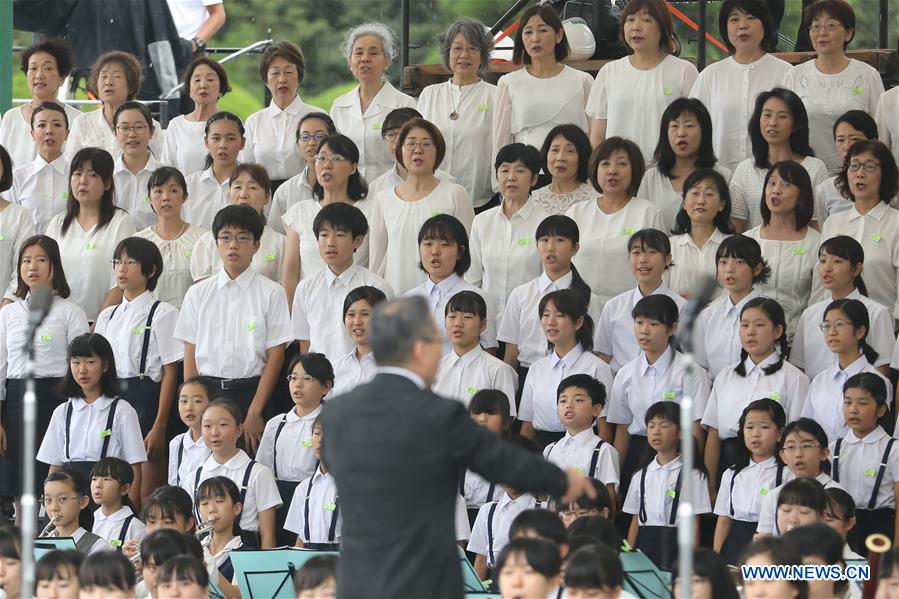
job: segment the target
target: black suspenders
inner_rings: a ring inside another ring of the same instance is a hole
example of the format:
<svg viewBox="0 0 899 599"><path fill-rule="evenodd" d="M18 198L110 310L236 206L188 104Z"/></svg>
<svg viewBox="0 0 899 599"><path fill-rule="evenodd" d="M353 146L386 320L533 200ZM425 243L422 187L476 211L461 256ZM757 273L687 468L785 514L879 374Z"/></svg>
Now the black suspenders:
<svg viewBox="0 0 899 599"><path fill-rule="evenodd" d="M179 444L177 456L176 475L176 486L180 486L180 468L183 460L184 444L184 437L183 435ZM191 434L190 428L184 435L188 435Z"/></svg>
<svg viewBox="0 0 899 599"><path fill-rule="evenodd" d="M459 483L459 493L464 499L465 495L465 487L464 489L466 475L467 473L467 468L463 467L460 472ZM491 482L489 486L487 497L485 503L493 502L493 496L495 491L496 483Z"/></svg>
<svg viewBox="0 0 899 599"><path fill-rule="evenodd" d="M117 550L121 551L124 543L126 539L127 532L129 528L131 522L134 518L133 514L127 517L124 522L119 534L116 545Z"/></svg>
<svg viewBox="0 0 899 599"><path fill-rule="evenodd" d="M487 523L488 549L488 556L489 562L492 566L496 566L494 551L493 519L499 502L496 501L491 504L488 512Z"/></svg>
<svg viewBox="0 0 899 599"><path fill-rule="evenodd" d="M108 449L112 435L112 431L117 404L121 399L115 398L111 404L105 428L103 432L109 431L109 435L105 433L100 455L100 459L104 459L107 455ZM73 405L70 399L67 405L66 410L65 437L65 451L66 461L71 463L70 450L71 422L73 414Z"/></svg>
<svg viewBox="0 0 899 599"><path fill-rule="evenodd" d="M277 449L277 444L281 433L286 423L288 413L285 413L282 418L277 428L274 436L273 445L273 473L275 479L280 480L278 474Z"/></svg>
<svg viewBox="0 0 899 599"><path fill-rule="evenodd" d="M872 511L875 507L880 488L882 484L891 450L896 439L891 437L886 445L878 470L871 496L865 509ZM843 439L841 438L836 441L834 453L833 468L832 477L834 481L839 482L839 461L841 446Z"/></svg>
<svg viewBox="0 0 899 599"><path fill-rule="evenodd" d="M730 482L730 493L729 497L730 507L729 505L730 516L733 520L735 513L733 502L733 493L736 476L742 471L742 467L740 470L735 470L734 474ZM779 487L782 483L784 467L784 463L779 463L778 462L774 487Z"/></svg>
<svg viewBox="0 0 899 599"><path fill-rule="evenodd" d="M833 464L832 471L831 475L834 481L839 482L839 458L841 450L841 445L844 438L838 438L835 445Z"/></svg>
<svg viewBox="0 0 899 599"><path fill-rule="evenodd" d="M309 480L304 501L304 536L307 542L311 542L310 523L309 517L310 505L310 496L316 473ZM336 527L339 508L339 497L335 497L334 506L331 518L328 535L328 543L334 543L336 532ZM317 462L315 472L318 473L319 465Z"/></svg>
<svg viewBox="0 0 899 599"><path fill-rule="evenodd" d="M589 470L585 473L587 477L595 478L595 470L598 463L601 448L604 444L604 440L600 439L595 446L591 457ZM558 442L553 442L548 446L549 448L545 459L548 461L551 454Z"/></svg>
<svg viewBox="0 0 899 599"><path fill-rule="evenodd" d="M244 474L240 488L240 501L242 505L245 505L245 501L250 477L251 477L252 469L256 462L255 460L250 460L245 469ZM201 465L196 472L194 490L193 494L194 498L195 511L198 518L200 517L199 512L199 501L198 494L203 467Z"/></svg>
<svg viewBox="0 0 899 599"><path fill-rule="evenodd" d="M161 302L157 299L152 305L147 318L143 333L143 339L139 369L139 378L142 379L146 376L146 366L149 347L152 321L156 310ZM118 308L122 304L118 304L113 310L110 316L110 320L113 318Z"/></svg>
<svg viewBox="0 0 899 599"><path fill-rule="evenodd" d="M669 517L669 526L674 526L676 522L682 479L683 465L678 474L675 485L673 501ZM645 467L641 470L640 487L640 501L638 517L640 524L644 524L648 519L646 512L645 501L645 481L647 468Z"/></svg>

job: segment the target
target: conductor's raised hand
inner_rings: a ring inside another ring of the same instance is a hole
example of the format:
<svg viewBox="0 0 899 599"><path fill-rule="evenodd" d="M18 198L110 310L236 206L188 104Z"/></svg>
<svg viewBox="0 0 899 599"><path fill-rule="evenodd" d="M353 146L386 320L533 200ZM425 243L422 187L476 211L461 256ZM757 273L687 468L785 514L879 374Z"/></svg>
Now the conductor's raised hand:
<svg viewBox="0 0 899 599"><path fill-rule="evenodd" d="M585 495L591 499L597 496L596 490L589 480L579 469L573 468L569 468L565 471L568 482L566 494L562 498L563 504L567 505L573 503L579 498Z"/></svg>

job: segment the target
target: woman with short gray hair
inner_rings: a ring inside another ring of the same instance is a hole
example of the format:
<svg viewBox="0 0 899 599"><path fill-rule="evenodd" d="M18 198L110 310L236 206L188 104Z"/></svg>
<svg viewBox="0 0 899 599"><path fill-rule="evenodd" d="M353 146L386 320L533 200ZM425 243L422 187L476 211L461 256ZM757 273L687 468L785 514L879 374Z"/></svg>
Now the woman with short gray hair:
<svg viewBox="0 0 899 599"><path fill-rule="evenodd" d="M335 99L330 112L338 131L352 139L360 151L359 169L366 180L372 181L393 166L393 160L381 139L380 133L384 118L394 108L415 106L415 100L394 88L385 78L385 74L395 55L394 37L389 28L380 23L366 23L355 27L348 32L342 47L350 69L359 84L347 93Z"/></svg>
<svg viewBox="0 0 899 599"><path fill-rule="evenodd" d="M493 40L484 24L472 18L464 17L451 24L441 37L441 50L444 64L453 75L448 81L426 87L420 94L418 108L424 117L438 126L445 137L447 149L444 161L445 167L469 193L475 210L479 212L490 207L489 203L493 193L491 179L492 149L492 105L496 87L478 77L487 70Z"/></svg>

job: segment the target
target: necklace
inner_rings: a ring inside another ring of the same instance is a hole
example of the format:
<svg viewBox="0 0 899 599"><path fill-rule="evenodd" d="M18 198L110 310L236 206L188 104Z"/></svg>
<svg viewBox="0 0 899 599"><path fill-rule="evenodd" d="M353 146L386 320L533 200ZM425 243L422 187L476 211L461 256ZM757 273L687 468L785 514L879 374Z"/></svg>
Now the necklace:
<svg viewBox="0 0 899 599"><path fill-rule="evenodd" d="M459 117L458 109L463 101L465 96L463 95L462 86L459 86L460 91L460 95L459 100L455 105L449 116L450 119L454 121L458 119ZM472 89L477 82L474 84L469 84ZM468 90L469 92L472 90Z"/></svg>
<svg viewBox="0 0 899 599"><path fill-rule="evenodd" d="M159 232L157 226L158 228L158 223L152 227L153 232L159 237L167 241L172 241L177 239L181 237L188 227L190 223L184 223L180 231L175 237L170 240L166 240Z"/></svg>

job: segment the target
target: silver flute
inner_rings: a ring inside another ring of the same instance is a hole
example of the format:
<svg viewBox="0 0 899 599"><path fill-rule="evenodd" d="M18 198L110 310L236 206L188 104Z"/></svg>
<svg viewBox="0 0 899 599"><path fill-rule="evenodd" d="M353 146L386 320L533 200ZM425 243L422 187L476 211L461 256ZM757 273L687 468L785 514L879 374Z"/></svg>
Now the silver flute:
<svg viewBox="0 0 899 599"><path fill-rule="evenodd" d="M60 515L55 515L50 517L50 519L48 523L38 536L39 537L44 537L48 536L51 532L51 530L55 528L55 522L59 519Z"/></svg>

